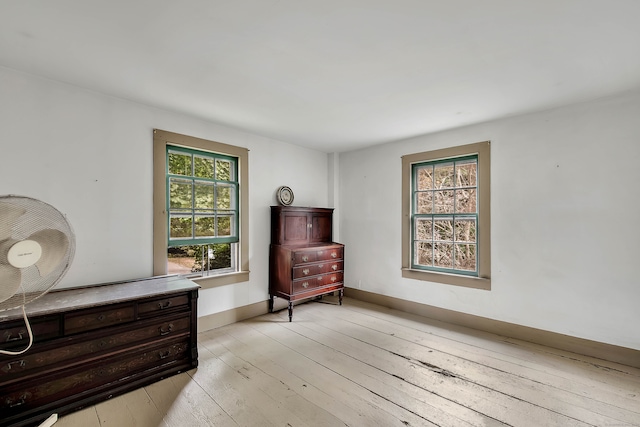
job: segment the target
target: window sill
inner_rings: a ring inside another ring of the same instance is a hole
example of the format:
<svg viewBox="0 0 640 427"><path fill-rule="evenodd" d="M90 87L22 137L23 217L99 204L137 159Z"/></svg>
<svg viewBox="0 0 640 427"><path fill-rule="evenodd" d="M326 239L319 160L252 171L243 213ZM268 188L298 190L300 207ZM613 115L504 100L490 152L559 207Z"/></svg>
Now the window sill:
<svg viewBox="0 0 640 427"><path fill-rule="evenodd" d="M246 282L249 280L249 271L240 271L231 273L216 275L217 276L195 277L189 279L201 286L202 289L214 288L231 284Z"/></svg>
<svg viewBox="0 0 640 427"><path fill-rule="evenodd" d="M433 272L406 268L402 268L402 277L416 280L427 281L477 289L486 290L491 290L491 278L475 277L445 273Z"/></svg>

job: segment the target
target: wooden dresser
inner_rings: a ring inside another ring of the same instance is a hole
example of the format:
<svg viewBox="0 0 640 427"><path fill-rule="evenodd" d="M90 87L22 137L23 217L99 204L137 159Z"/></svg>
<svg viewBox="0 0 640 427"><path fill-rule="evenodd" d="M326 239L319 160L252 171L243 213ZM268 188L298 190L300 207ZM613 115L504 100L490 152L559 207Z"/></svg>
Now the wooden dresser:
<svg viewBox="0 0 640 427"><path fill-rule="evenodd" d="M294 301L308 298L338 291L340 305L343 297L344 244L332 242L332 224L333 208L324 208L271 206L271 244L270 248L269 311L273 311L274 300L276 296L288 300L289 321L292 320Z"/></svg>
<svg viewBox="0 0 640 427"><path fill-rule="evenodd" d="M61 415L110 398L161 379L197 367L198 355L196 338L198 285L179 276L166 276L134 281L50 292L27 306L27 312L34 335L34 346L21 356L0 355L0 426L21 426L37 424L54 412ZM21 310L0 312L0 349L17 350L27 347L28 338Z"/></svg>

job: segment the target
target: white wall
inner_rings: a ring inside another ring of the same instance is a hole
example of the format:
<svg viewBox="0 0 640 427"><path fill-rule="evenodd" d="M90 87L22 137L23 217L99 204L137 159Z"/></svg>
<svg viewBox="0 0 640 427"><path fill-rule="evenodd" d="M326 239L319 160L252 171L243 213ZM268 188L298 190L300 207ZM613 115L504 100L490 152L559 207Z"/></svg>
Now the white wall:
<svg viewBox="0 0 640 427"><path fill-rule="evenodd" d="M75 260L59 287L69 287L146 277L152 275L152 129L157 128L249 148L250 221L250 282L200 291L199 316L267 300L268 296L269 205L275 204L275 191L279 185L288 185L295 191L295 205L326 206L329 198L328 156L323 153L253 135L198 119L118 99L0 67L0 193L30 196L51 204L66 215L75 231L77 244Z"/></svg>
<svg viewBox="0 0 640 427"><path fill-rule="evenodd" d="M471 314L627 347L640 349L640 308L640 281L637 269L640 261L640 91L583 104L471 126L346 153L340 154L340 226L342 242L346 244L346 286ZM401 155L476 142L491 139L492 291L478 290L401 278Z"/></svg>
<svg viewBox="0 0 640 427"><path fill-rule="evenodd" d="M640 227L635 226L640 208L640 120L640 92L531 115L516 117L332 156L250 134L202 120L117 99L0 67L0 194L19 194L37 198L52 204L67 215L77 235L76 259L60 287L69 287L150 276L152 269L152 128L158 128L250 148L250 282L201 291L199 314L203 316L267 299L269 206L274 203L274 191L280 185L290 185L296 193L295 205L339 206L339 240L347 245L346 286L472 314L614 344L640 349L637 327L640 322L640 287L635 270L639 257ZM400 177L401 155L491 139L492 145L492 291L474 290L401 278L400 271Z"/></svg>

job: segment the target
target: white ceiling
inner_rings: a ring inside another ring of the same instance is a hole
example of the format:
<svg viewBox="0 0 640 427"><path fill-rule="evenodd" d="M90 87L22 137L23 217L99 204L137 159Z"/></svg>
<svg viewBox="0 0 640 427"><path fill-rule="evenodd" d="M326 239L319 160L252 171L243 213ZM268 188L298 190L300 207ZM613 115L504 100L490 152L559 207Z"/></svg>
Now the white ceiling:
<svg viewBox="0 0 640 427"><path fill-rule="evenodd" d="M276 139L328 152L339 152L454 127L600 97L640 87L640 0L0 0L0 65L153 106L195 116Z"/></svg>

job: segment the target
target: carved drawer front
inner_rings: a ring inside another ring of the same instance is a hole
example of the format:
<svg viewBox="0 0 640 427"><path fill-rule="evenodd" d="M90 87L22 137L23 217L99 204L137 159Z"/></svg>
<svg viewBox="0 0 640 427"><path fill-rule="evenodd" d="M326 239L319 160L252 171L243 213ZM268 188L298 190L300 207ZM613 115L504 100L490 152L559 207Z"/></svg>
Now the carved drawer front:
<svg viewBox="0 0 640 427"><path fill-rule="evenodd" d="M298 293L322 287L341 283L343 280L343 275L341 271L337 273L331 273L293 281L293 293Z"/></svg>
<svg viewBox="0 0 640 427"><path fill-rule="evenodd" d="M147 302L138 303L138 315L141 317L155 314L159 312L165 312L165 311L188 307L189 301L189 295L179 295L177 296L171 296Z"/></svg>
<svg viewBox="0 0 640 427"><path fill-rule="evenodd" d="M342 260L337 261L318 263L296 267L293 268L293 279L297 279L327 273L341 271L343 270L343 264Z"/></svg>
<svg viewBox="0 0 640 427"><path fill-rule="evenodd" d="M24 320L20 319L19 321L15 321L9 322L0 329L0 349L23 348L28 345L29 337L27 329ZM57 337L61 335L60 325L60 321L58 317L43 318L31 320L31 327L34 337L34 342L44 341L43 340ZM0 356L1 361L2 356Z"/></svg>
<svg viewBox="0 0 640 427"><path fill-rule="evenodd" d="M130 377L134 373L166 365L188 356L189 343L186 339L180 342L175 342L138 352L128 357L117 360L109 359L80 371L72 372L62 378L49 379L46 377L0 391L0 411L8 417L18 412L30 409L73 396L78 389L85 390L95 390L104 385L117 382Z"/></svg>
<svg viewBox="0 0 640 427"><path fill-rule="evenodd" d="M135 317L135 313L134 304L119 304L121 305L105 306L98 309L85 310L75 313L70 313L65 315L65 334L69 334L91 330L121 323L133 321Z"/></svg>
<svg viewBox="0 0 640 427"><path fill-rule="evenodd" d="M301 264L313 262L323 261L338 260L343 258L343 251L342 246L338 248L333 248L312 250L296 251L293 258L294 260L294 264Z"/></svg>
<svg viewBox="0 0 640 427"><path fill-rule="evenodd" d="M188 334L190 330L190 321L188 313L180 317L166 318L145 325L141 323L136 329L128 330L123 328L119 331L115 330L107 336L99 338L84 340L70 340L67 344L50 349L44 349L39 352L28 352L23 355L4 360L0 359L0 380L7 381L28 375L38 374L43 368L56 369L64 361L81 357L83 361L110 352L116 353L130 349L132 344L165 337L169 338L181 334Z"/></svg>

